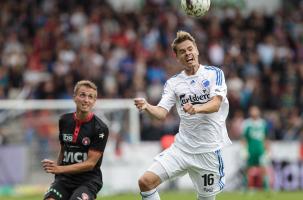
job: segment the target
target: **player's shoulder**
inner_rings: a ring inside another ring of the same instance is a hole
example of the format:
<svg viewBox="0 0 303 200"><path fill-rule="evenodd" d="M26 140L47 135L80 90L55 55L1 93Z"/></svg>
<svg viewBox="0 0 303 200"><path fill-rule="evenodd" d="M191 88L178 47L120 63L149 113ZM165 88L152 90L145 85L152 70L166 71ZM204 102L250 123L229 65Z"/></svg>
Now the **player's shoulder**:
<svg viewBox="0 0 303 200"><path fill-rule="evenodd" d="M167 81L168 83L172 83L177 82L184 78L183 74L181 73L183 72L180 72L170 77Z"/></svg>
<svg viewBox="0 0 303 200"><path fill-rule="evenodd" d="M250 118L246 118L245 120L244 118L243 124L247 127L248 126L252 126L253 122L254 121Z"/></svg>
<svg viewBox="0 0 303 200"><path fill-rule="evenodd" d="M211 73L212 72L217 72L215 73L222 72L222 69L220 67L216 66L212 66L204 65L204 70Z"/></svg>
<svg viewBox="0 0 303 200"><path fill-rule="evenodd" d="M105 123L104 121L103 123L103 119L102 121L98 116L94 115L95 124L95 128L98 129L108 130L108 127Z"/></svg>
<svg viewBox="0 0 303 200"><path fill-rule="evenodd" d="M169 80L174 80L179 79L183 77L182 74L182 72L180 72L170 77Z"/></svg>
<svg viewBox="0 0 303 200"><path fill-rule="evenodd" d="M176 87L177 84L178 86L178 83L182 82L182 74L181 72L179 73L174 75L167 80L164 86L164 88L168 88L167 87L172 89Z"/></svg>
<svg viewBox="0 0 303 200"><path fill-rule="evenodd" d="M224 79L224 74L222 70L218 67L214 66L204 66L204 70L201 70L200 74L201 73L205 75L205 76L210 77L214 80L215 80L215 84L218 86L222 86L223 81L225 78Z"/></svg>
<svg viewBox="0 0 303 200"><path fill-rule="evenodd" d="M60 120L62 121L71 120L73 119L73 113L64 113L66 114L62 114L59 119Z"/></svg>
<svg viewBox="0 0 303 200"><path fill-rule="evenodd" d="M264 118L260 118L260 119L262 122L263 123L268 123L266 119Z"/></svg>

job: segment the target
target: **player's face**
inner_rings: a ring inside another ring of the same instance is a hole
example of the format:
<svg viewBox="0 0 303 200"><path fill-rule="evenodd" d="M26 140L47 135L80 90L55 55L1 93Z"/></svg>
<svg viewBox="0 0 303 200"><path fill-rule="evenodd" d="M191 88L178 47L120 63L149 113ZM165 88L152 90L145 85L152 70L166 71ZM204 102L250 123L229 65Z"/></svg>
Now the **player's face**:
<svg viewBox="0 0 303 200"><path fill-rule="evenodd" d="M77 92L74 97L74 100L76 104L77 110L78 111L85 113L86 113L90 112L96 101L96 98L97 94L95 90L89 87L84 86L80 86Z"/></svg>
<svg viewBox="0 0 303 200"><path fill-rule="evenodd" d="M187 71L191 71L194 69L199 67L199 63L198 59L199 53L197 48L195 44L189 40L187 40L177 45L177 49L176 54L178 60L184 67L186 72Z"/></svg>
<svg viewBox="0 0 303 200"><path fill-rule="evenodd" d="M255 106L254 106L250 108L250 116L254 119L258 119L259 118L261 113L260 112L259 108Z"/></svg>

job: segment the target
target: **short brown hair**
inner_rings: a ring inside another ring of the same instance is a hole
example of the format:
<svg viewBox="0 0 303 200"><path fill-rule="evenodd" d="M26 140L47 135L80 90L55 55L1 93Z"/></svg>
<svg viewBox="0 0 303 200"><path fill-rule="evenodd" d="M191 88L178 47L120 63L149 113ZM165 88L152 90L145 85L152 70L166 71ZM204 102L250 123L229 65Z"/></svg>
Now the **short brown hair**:
<svg viewBox="0 0 303 200"><path fill-rule="evenodd" d="M84 86L94 89L96 92L97 95L97 87L92 81L86 80L80 80L82 81L78 81L75 86L74 89L74 95L76 95L78 91L81 86Z"/></svg>
<svg viewBox="0 0 303 200"><path fill-rule="evenodd" d="M177 45L187 40L189 40L196 46L197 46L195 40L191 34L185 31L180 30L180 31L177 32L177 35L173 42L172 42L171 46L174 52L177 54Z"/></svg>

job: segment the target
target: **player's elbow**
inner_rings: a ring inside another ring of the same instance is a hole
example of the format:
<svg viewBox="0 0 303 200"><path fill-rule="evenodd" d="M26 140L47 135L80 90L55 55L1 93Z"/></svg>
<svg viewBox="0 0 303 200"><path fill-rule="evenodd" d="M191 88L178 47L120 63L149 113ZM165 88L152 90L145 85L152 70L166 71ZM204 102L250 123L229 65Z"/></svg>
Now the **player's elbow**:
<svg viewBox="0 0 303 200"><path fill-rule="evenodd" d="M204 111L202 112L208 114L214 113L219 111L220 107L220 104L219 106L215 105L211 107Z"/></svg>
<svg viewBox="0 0 303 200"><path fill-rule="evenodd" d="M157 118L156 119L160 120L164 120L166 117L166 115L159 115L155 117Z"/></svg>
<svg viewBox="0 0 303 200"><path fill-rule="evenodd" d="M213 99L211 113L216 112L218 112L219 111L221 106L222 98L221 96L217 96Z"/></svg>
<svg viewBox="0 0 303 200"><path fill-rule="evenodd" d="M91 161L92 162L88 162L86 165L87 172L88 171L89 171L93 170L96 165L96 163Z"/></svg>
<svg viewBox="0 0 303 200"><path fill-rule="evenodd" d="M169 112L165 109L161 107L158 107L157 115L154 116L159 120L164 120L166 117L168 113Z"/></svg>
<svg viewBox="0 0 303 200"><path fill-rule="evenodd" d="M216 104L214 107L213 112L218 112L220 108L220 104Z"/></svg>

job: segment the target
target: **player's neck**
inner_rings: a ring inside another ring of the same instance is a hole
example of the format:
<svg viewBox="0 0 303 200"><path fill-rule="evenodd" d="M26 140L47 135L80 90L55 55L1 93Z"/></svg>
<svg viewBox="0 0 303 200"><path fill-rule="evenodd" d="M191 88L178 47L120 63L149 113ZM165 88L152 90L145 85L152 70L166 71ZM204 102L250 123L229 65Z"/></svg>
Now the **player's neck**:
<svg viewBox="0 0 303 200"><path fill-rule="evenodd" d="M84 121L86 121L89 117L91 114L91 112L87 112L77 111L76 112L75 116L77 120Z"/></svg>
<svg viewBox="0 0 303 200"><path fill-rule="evenodd" d="M198 70L200 65L199 64L195 66L188 69L185 68L184 72L185 70L186 75L191 76L191 75L195 75Z"/></svg>

